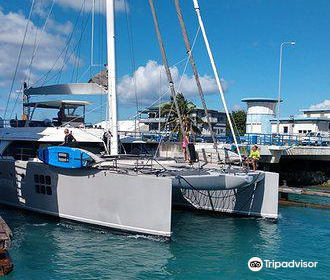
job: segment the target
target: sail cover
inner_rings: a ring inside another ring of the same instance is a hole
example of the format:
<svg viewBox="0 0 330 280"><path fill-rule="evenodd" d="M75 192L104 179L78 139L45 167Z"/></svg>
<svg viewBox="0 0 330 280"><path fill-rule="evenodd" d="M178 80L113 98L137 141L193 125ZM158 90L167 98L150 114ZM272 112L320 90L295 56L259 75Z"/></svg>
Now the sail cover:
<svg viewBox="0 0 330 280"><path fill-rule="evenodd" d="M107 89L108 85L108 73L107 69L105 69L96 74L94 77L89 80L89 83L94 83Z"/></svg>
<svg viewBox="0 0 330 280"><path fill-rule="evenodd" d="M24 89L24 94L29 96L34 95L89 95L102 94L106 94L106 89L98 84L91 82L93 83L82 83L62 84L45 86L33 88L32 87L25 90Z"/></svg>

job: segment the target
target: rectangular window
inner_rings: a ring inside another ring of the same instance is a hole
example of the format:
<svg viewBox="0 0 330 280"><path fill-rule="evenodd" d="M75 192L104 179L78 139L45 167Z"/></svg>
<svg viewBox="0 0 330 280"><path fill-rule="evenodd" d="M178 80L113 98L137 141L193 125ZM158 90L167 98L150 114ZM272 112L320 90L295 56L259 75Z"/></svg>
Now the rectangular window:
<svg viewBox="0 0 330 280"><path fill-rule="evenodd" d="M288 133L288 127L286 126L283 127L283 132L286 133Z"/></svg>
<svg viewBox="0 0 330 280"><path fill-rule="evenodd" d="M46 179L46 183L47 185L51 185L51 177L50 176L46 176L45 179Z"/></svg>
<svg viewBox="0 0 330 280"><path fill-rule="evenodd" d="M52 195L52 191L51 187L47 186L46 189L47 196L48 195Z"/></svg>
<svg viewBox="0 0 330 280"><path fill-rule="evenodd" d="M34 178L35 183L39 183L40 182L39 177L40 176L36 174L35 173Z"/></svg>
<svg viewBox="0 0 330 280"><path fill-rule="evenodd" d="M44 175L39 175L39 181L41 184L45 184L45 179Z"/></svg>
<svg viewBox="0 0 330 280"><path fill-rule="evenodd" d="M41 185L40 188L40 193L42 194L46 194L46 189L44 185Z"/></svg>

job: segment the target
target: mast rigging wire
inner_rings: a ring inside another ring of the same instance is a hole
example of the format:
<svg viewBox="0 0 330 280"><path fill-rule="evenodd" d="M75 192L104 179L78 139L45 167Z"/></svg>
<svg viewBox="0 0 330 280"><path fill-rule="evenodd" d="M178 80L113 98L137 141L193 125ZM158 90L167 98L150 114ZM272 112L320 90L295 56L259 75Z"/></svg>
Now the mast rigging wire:
<svg viewBox="0 0 330 280"><path fill-rule="evenodd" d="M67 61L68 61L67 58L70 47L70 46L68 43L66 50L63 61L62 66L60 70L57 78L57 82L55 83L59 83L59 82L61 78L62 73ZM85 17L86 4L86 0L83 3L82 15L82 19L81 34L80 40L78 42L80 47L80 43L82 39L83 29L83 25ZM69 57L70 58L72 54L76 51L76 47L71 53ZM79 50L79 47L78 48Z"/></svg>
<svg viewBox="0 0 330 280"><path fill-rule="evenodd" d="M198 28L195 35L193 43L191 48L191 52L188 53L188 57L185 59L186 61L184 69L178 86L178 91L180 91L184 76L188 67L189 59L195 46L198 36L200 30L199 26ZM166 127L169 122L169 119L172 112L174 103L172 103L170 110L165 123L164 127ZM156 157L163 139L163 135L161 135L161 138L158 145L154 155L154 157ZM173 133L173 130L170 134L171 137Z"/></svg>
<svg viewBox="0 0 330 280"><path fill-rule="evenodd" d="M186 48L187 52L188 54L189 52L189 58L191 66L193 71L200 98L204 111L211 135L213 143L213 145L218 157L218 161L220 161L220 156L218 150L217 140L211 124L210 118L203 91L198 72L196 66L191 47L187 32L186 26L183 17L181 9L179 0L174 0L178 18L180 23L182 33Z"/></svg>
<svg viewBox="0 0 330 280"><path fill-rule="evenodd" d="M179 120L182 135L183 139L186 139L186 133L185 128L183 124L182 116L180 110L177 100L177 95L171 73L168 63L162 37L160 31L157 17L154 5L154 1L153 0L149 0L149 4L151 9L153 19L157 35L160 49L161 49L161 52L166 73L169 85L173 99L177 113Z"/></svg>
<svg viewBox="0 0 330 280"><path fill-rule="evenodd" d="M37 44L35 44L34 50L31 58L28 70L27 83L28 86L30 82L31 71L33 64L35 58L38 50L40 46L42 38L46 28L52 12L55 4L56 2L56 0L53 0L52 4L47 15L46 19L40 34L39 39ZM37 40L37 37L36 38Z"/></svg>
<svg viewBox="0 0 330 280"><path fill-rule="evenodd" d="M207 51L211 64L215 77L219 91L222 101L228 120L231 131L233 135L234 141L236 146L240 161L242 164L242 157L241 153L239 149L238 142L236 137L231 119L224 95L224 92L221 80L220 80L218 72L211 49L206 32L203 20L201 16L198 0L192 0L194 5L195 12L196 12L199 24L200 27L203 35L204 41Z"/></svg>
<svg viewBox="0 0 330 280"><path fill-rule="evenodd" d="M57 0L53 0L53 1L49 10L45 21L42 28L41 32L39 36L39 40L37 40L38 38L38 28L36 28L36 34L35 38L34 47L31 59L29 65L28 69L28 73L25 76L24 80L26 81L27 85L29 85L31 76L33 63L41 43L42 38L45 31L56 1ZM21 89L17 94L17 96L9 117L10 120L17 106L19 97L22 92L23 94L23 88L21 88ZM42 5L44 4L44 0L42 0ZM23 97L23 103L24 101L24 95ZM25 114L25 112L22 113Z"/></svg>
<svg viewBox="0 0 330 280"><path fill-rule="evenodd" d="M63 64L60 70L56 71L58 72L52 76L45 81L44 84L47 83L53 79L57 77L58 82L59 80L58 75L60 75L62 73L65 66L71 58L73 54L74 54L76 50L79 46L81 44L82 38L77 42L77 43L70 54L63 63ZM89 20L90 14L87 20L86 21L85 25L83 29L83 32L85 32L87 25L87 24Z"/></svg>
<svg viewBox="0 0 330 280"><path fill-rule="evenodd" d="M33 10L35 4L35 0L33 0L31 5L29 14L25 30L22 42L19 53L16 66L15 69L14 74L11 85L7 101L4 113L4 119L6 119L6 116L8 109L9 104L13 90L17 75L19 66L21 59L22 54L26 39L27 34L31 19Z"/></svg>
<svg viewBox="0 0 330 280"><path fill-rule="evenodd" d="M136 78L134 74L136 67L134 49L134 45L132 28L131 19L129 15L128 9L128 5L127 0L124 0L125 13L126 17L126 22L128 37L130 48L130 53L131 67L133 82L134 92L135 96L136 110L137 113L139 112L139 106L137 90L137 85ZM135 122L135 131L139 130L139 127L137 127L137 123L139 114L136 115Z"/></svg>
<svg viewBox="0 0 330 280"><path fill-rule="evenodd" d="M76 29L77 29L78 21L81 15L84 3L87 1L85 0L84 1L80 9L77 17L76 18L75 23L69 38L66 43L62 50L55 60L50 70L34 83L33 84L32 86L34 86L41 82L41 86L45 84L47 79L50 74L54 69L55 68L57 63L62 56L66 49L66 48L71 42Z"/></svg>

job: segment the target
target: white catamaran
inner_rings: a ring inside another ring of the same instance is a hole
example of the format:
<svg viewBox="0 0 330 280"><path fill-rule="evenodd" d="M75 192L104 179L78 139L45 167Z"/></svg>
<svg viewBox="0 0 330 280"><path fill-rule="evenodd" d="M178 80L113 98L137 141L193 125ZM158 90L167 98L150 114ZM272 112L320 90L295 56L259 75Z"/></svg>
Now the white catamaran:
<svg viewBox="0 0 330 280"><path fill-rule="evenodd" d="M118 154L117 100L116 87L115 31L114 0L106 0L107 40L107 86L94 83L61 84L23 89L26 102L22 105L26 114L22 120L14 119L0 122L0 203L45 214L81 222L126 231L170 237L172 232L171 226L172 206L176 205L198 209L261 217L278 218L278 174L260 171L252 172L244 172L238 169L208 163L191 165L181 164L169 159L145 158L141 156L131 157ZM29 96L83 95L81 94L108 94L108 122L111 126L105 131L100 129L88 128L85 124L85 108L90 103L76 100L64 100L29 102ZM61 116L52 120L44 121L34 120L34 112L40 108L50 110L60 110ZM61 146L65 129L69 129L76 139L79 146L75 147ZM175 92L163 47L161 48L169 80L170 89ZM153 2L149 0L152 10L158 37L162 43ZM202 25L197 0L193 1ZM103 137L105 132L109 132L108 137ZM206 30L201 26L204 36ZM217 84L221 87L220 79Z"/></svg>

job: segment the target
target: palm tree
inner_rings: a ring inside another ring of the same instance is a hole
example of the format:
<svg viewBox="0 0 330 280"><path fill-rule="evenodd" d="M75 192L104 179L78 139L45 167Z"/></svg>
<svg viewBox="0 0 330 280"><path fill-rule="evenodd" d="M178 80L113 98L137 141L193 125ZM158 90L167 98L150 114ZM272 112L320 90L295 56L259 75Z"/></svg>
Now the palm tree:
<svg viewBox="0 0 330 280"><path fill-rule="evenodd" d="M181 115L184 128L188 135L194 134L194 136L201 133L200 128L204 126L205 122L200 118L192 114L196 108L196 105L191 102L187 101L182 93L178 93L176 97ZM161 117L165 117L167 119L167 123L163 125L162 129L164 129L166 124L168 129L170 129L172 133L177 133L180 139L182 139L182 135L178 115L176 111L173 98L169 103L164 104L161 109Z"/></svg>

